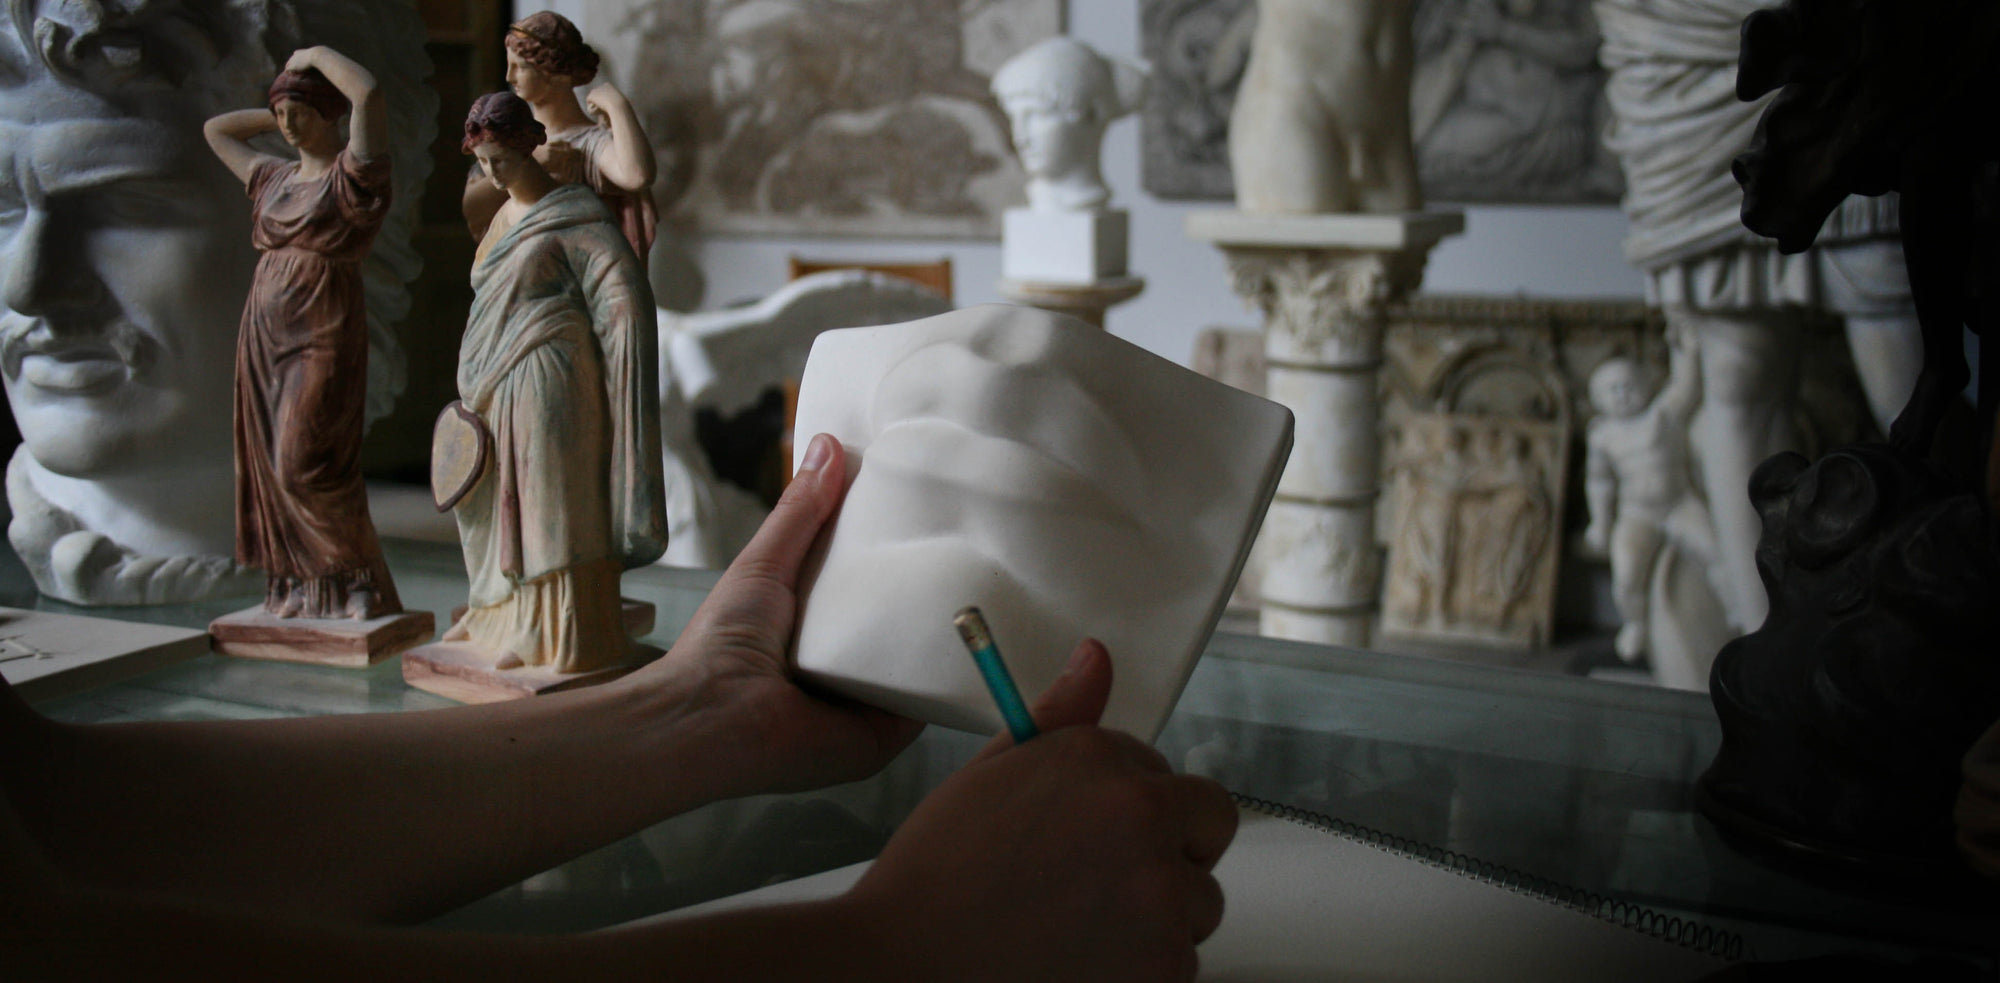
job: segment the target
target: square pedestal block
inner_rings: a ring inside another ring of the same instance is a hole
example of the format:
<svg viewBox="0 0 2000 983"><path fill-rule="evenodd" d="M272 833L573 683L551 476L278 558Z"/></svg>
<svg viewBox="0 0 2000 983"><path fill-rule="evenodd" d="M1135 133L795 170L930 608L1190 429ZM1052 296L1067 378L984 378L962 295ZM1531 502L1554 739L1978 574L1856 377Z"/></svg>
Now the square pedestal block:
<svg viewBox="0 0 2000 983"><path fill-rule="evenodd" d="M1080 284L1124 276L1127 270L1129 215L1120 209L1091 212L1036 211L1029 209L1010 209L1004 216L1002 277L1009 280L1051 283Z"/></svg>

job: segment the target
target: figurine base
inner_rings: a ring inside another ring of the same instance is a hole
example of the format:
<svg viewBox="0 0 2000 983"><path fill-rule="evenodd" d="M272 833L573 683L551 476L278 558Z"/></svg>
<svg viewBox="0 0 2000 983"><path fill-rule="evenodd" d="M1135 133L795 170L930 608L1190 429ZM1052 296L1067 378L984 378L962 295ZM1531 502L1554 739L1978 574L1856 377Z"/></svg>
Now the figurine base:
<svg viewBox="0 0 2000 983"><path fill-rule="evenodd" d="M491 703L592 686L614 680L658 658L665 650L634 641L629 660L619 665L586 672L562 673L545 667L529 666L503 670L493 667L494 657L488 650L467 642L438 642L409 650L402 658L403 677L410 686L462 703Z"/></svg>
<svg viewBox="0 0 2000 983"><path fill-rule="evenodd" d="M267 613L261 605L215 619L208 627L215 653L235 657L362 669L428 641L435 633L435 618L429 611L407 611L366 620L282 618Z"/></svg>
<svg viewBox="0 0 2000 983"><path fill-rule="evenodd" d="M649 634L656 625L656 607L651 603L629 598L621 598L621 617L626 634L635 638ZM456 625L469 608L464 605L458 605L451 612L450 624Z"/></svg>

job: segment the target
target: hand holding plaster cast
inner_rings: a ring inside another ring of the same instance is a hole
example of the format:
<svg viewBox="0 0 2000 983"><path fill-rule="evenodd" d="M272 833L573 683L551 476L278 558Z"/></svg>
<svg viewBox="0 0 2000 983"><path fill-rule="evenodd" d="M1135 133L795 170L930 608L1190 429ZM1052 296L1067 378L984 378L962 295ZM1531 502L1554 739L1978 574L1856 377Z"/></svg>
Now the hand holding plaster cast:
<svg viewBox="0 0 2000 983"><path fill-rule="evenodd" d="M817 341L802 384L797 427L841 439L857 461L846 504L808 572L798 649L799 668L831 686L894 711L973 731L998 728L993 705L951 627L953 614L970 603L982 608L1022 690L1031 696L1049 684L1079 637L1099 637L1124 660L1105 723L1147 738L1158 731L1222 608L1290 445L1290 415L1279 406L1208 380L1071 318L1025 308L980 307L901 325L828 332Z"/></svg>
<svg viewBox="0 0 2000 983"><path fill-rule="evenodd" d="M81 604L185 603L254 591L263 577L234 567L233 552L231 405L234 334L255 262L243 192L195 139L203 120L226 109L254 103L279 67L272 55L318 39L356 55L389 89L398 194L364 268L370 342L368 416L383 416L401 385L399 358L387 326L408 306L405 284L418 265L408 240L418 188L427 173L436 94L421 82L423 29L413 8L390 0L300 0L278 18L264 1L156 0L140 4L24 4L0 31L0 187L0 270L0 369L24 441L9 470L10 538L44 594Z"/></svg>
<svg viewBox="0 0 2000 983"><path fill-rule="evenodd" d="M595 79L600 58L571 21L553 11L539 11L512 24L506 36L506 79L512 92L529 104L548 135L534 158L559 181L584 183L608 205L632 249L644 264L654 240L659 214L651 191L657 172L655 155L631 102L609 82L596 86L580 104L574 89ZM480 239L506 198L475 164L468 176L462 205L472 236Z"/></svg>
<svg viewBox="0 0 2000 983"><path fill-rule="evenodd" d="M1587 433L1586 494L1592 520L1584 536L1589 549L1610 555L1617 608L1624 623L1615 642L1619 657L1636 663L1646 651L1649 626L1649 587L1660 552L1671 538L1700 558L1712 555L1713 546L1703 505L1691 481L1688 424L1702 395L1698 348L1685 329L1670 328L1671 363L1669 383L1650 402L1639 365L1622 357L1606 361L1591 376L1589 386L1595 416Z"/></svg>
<svg viewBox="0 0 2000 983"><path fill-rule="evenodd" d="M1106 58L1086 44L1059 36L1036 44L1007 61L992 77L992 90L1009 117L1015 148L1029 179L1028 194L1031 208L1037 211L1099 211L1109 204L1110 194L1100 169L1102 135L1111 122L1136 110L1144 96L1148 74L1136 66Z"/></svg>
<svg viewBox="0 0 2000 983"><path fill-rule="evenodd" d="M1250 56L1230 119L1229 150L1238 207L1247 213L1308 214L1339 212L1392 213L1416 211L1422 206L1410 121L1410 91L1413 66L1412 0L1259 0Z"/></svg>

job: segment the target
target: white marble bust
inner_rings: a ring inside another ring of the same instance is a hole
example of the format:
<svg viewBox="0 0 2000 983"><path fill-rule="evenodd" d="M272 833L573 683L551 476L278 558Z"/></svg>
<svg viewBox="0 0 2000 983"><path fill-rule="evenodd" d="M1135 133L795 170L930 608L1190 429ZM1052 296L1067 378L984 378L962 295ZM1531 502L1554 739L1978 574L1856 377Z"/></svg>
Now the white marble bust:
<svg viewBox="0 0 2000 983"><path fill-rule="evenodd" d="M827 332L816 341L802 381L796 433L832 433L848 448L850 487L839 515L807 564L797 655L800 670L833 689L911 716L967 730L993 731L1001 721L952 625L953 614L968 603L981 606L1012 673L1030 700L1054 679L1072 649L1086 635L1106 642L1118 671L1104 723L1150 740L1163 724L1217 619L1273 492L1291 443L1291 413L1278 405L1201 376L1076 319L1031 308L984 305L900 325Z"/></svg>
<svg viewBox="0 0 2000 983"><path fill-rule="evenodd" d="M434 126L435 97L424 83L423 26L411 6L391 0L129 0L119 4L6 0L8 18L0 30L0 193L0 372L24 442L8 467L9 538L45 594L79 604L182 603L261 589L262 576L234 565L231 420L236 330L256 255L250 244L247 200L229 174L201 149L201 122L220 111L262 105L264 89L292 49L320 41L356 52L389 92L397 202L365 269L371 318L370 417L384 415L401 385L401 360L387 326L408 308L407 282L421 265L409 241Z"/></svg>
<svg viewBox="0 0 2000 983"><path fill-rule="evenodd" d="M1009 117L1015 148L1029 179L1028 194L1031 208L1040 211L1094 211L1107 207L1111 195L1101 174L1100 155L1104 129L1113 121L1136 110L1145 92L1147 72L1136 66L1106 58L1087 45L1066 37L1054 37L1030 47L1003 64L992 78L992 91Z"/></svg>

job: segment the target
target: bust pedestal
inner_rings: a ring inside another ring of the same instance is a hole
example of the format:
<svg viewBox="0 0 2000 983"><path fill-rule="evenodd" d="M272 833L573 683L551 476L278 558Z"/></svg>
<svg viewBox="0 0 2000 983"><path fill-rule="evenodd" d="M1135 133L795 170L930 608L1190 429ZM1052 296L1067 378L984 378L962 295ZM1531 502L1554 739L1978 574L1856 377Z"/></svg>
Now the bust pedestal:
<svg viewBox="0 0 2000 983"><path fill-rule="evenodd" d="M1009 302L1075 316L1102 329L1107 309L1140 294L1145 280L1127 275L1129 215L1123 210L1067 211L1015 208L1004 215L1001 294Z"/></svg>
<svg viewBox="0 0 2000 983"><path fill-rule="evenodd" d="M1225 253L1236 292L1263 313L1268 397L1292 409L1297 421L1296 442L1264 525L1259 550L1264 557L1260 632L1277 637L1356 647L1369 645L1381 597L1381 560L1374 533L1381 453L1378 377L1382 361L1385 308L1418 288L1429 251L1444 237L1464 231L1463 213L1265 215L1223 211L1191 213L1185 231L1192 238L1213 243Z"/></svg>
<svg viewBox="0 0 2000 983"><path fill-rule="evenodd" d="M1145 286L1144 278L1125 276L1089 283L1079 284L1003 279L999 285L999 294L1012 303L1075 316L1096 327L1103 328L1107 309L1137 296Z"/></svg>

